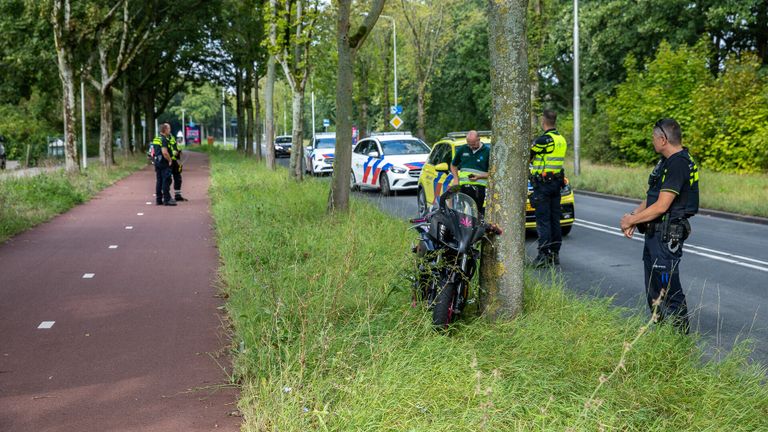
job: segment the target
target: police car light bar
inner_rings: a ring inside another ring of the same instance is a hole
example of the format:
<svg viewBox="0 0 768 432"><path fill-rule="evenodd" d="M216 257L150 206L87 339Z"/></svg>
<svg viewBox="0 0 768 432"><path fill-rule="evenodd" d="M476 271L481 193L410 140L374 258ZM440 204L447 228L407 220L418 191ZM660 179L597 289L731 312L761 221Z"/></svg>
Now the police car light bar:
<svg viewBox="0 0 768 432"><path fill-rule="evenodd" d="M371 137L376 136L398 135L412 135L410 131L404 131L400 132L372 132L370 135Z"/></svg>
<svg viewBox="0 0 768 432"><path fill-rule="evenodd" d="M450 138L462 138L467 136L469 132L470 131L463 131L459 132L450 132L446 135ZM477 131L479 137L488 137L492 136L492 131L488 130L484 131Z"/></svg>

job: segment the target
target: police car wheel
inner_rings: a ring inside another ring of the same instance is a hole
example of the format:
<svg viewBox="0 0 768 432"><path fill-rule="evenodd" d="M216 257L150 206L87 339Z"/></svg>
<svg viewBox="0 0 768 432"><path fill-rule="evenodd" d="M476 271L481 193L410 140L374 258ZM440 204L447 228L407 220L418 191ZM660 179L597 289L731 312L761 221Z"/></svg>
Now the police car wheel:
<svg viewBox="0 0 768 432"><path fill-rule="evenodd" d="M561 234L563 237L568 235L571 231L572 227L572 225L567 225L569 226L562 226L561 229Z"/></svg>
<svg viewBox="0 0 768 432"><path fill-rule="evenodd" d="M359 186L357 186L355 177L354 172L355 171L351 171L350 176L350 189L351 191L355 191L359 190Z"/></svg>
<svg viewBox="0 0 768 432"><path fill-rule="evenodd" d="M418 193L417 200L417 204L419 216L425 216L427 212L427 207L425 194L423 189L420 189Z"/></svg>
<svg viewBox="0 0 768 432"><path fill-rule="evenodd" d="M392 192L388 178L388 177L385 172L380 175L380 180L381 194L385 196L389 196L392 195Z"/></svg>

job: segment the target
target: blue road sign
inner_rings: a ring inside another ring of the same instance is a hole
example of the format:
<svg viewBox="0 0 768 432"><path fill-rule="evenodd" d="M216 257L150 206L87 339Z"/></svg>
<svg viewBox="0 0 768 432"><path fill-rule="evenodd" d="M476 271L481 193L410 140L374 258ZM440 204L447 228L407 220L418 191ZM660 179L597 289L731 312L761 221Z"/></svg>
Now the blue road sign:
<svg viewBox="0 0 768 432"><path fill-rule="evenodd" d="M402 105L397 105L396 107L395 114L400 115L403 113L403 109Z"/></svg>
<svg viewBox="0 0 768 432"><path fill-rule="evenodd" d="M323 126L325 127L329 127L330 125L330 120L328 119L323 119Z"/></svg>

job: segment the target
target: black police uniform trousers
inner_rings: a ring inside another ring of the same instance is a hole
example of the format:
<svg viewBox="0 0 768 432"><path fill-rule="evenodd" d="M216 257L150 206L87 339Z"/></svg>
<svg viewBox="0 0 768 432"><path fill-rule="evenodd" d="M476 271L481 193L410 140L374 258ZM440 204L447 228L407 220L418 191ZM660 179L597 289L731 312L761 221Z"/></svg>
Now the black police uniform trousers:
<svg viewBox="0 0 768 432"><path fill-rule="evenodd" d="M155 162L156 180L156 203L161 204L167 202L171 199L170 192L171 179L172 179L171 167L163 157L161 160Z"/></svg>
<svg viewBox="0 0 768 432"><path fill-rule="evenodd" d="M537 180L532 180L533 192L531 199L531 204L534 208L538 238L538 248L540 254L559 253L562 241L562 235L560 223L562 213L560 204L562 181L560 177L553 176L547 179Z"/></svg>
<svg viewBox="0 0 768 432"><path fill-rule="evenodd" d="M651 312L657 312L659 322L668 316L673 320L673 324L686 334L689 330L688 310L685 296L682 289L679 276L679 265L683 251L683 241L671 245L663 241L662 232L654 231L645 233L643 256L647 302ZM666 289L665 297L660 298L662 289Z"/></svg>
<svg viewBox="0 0 768 432"><path fill-rule="evenodd" d="M172 160L171 171L173 183L173 187L175 195L178 196L181 194L182 179L181 172L181 166L178 160Z"/></svg>

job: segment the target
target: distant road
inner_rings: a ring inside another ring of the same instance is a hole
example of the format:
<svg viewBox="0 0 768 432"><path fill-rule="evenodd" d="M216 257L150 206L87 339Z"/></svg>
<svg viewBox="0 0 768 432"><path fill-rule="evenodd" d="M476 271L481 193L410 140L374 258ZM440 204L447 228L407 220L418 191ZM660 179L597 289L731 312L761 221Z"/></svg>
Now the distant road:
<svg viewBox="0 0 768 432"><path fill-rule="evenodd" d="M753 360L768 366L768 248L764 247L768 239L768 226L697 214L691 221L693 233L686 244L681 265L681 279L689 307L693 312L692 327L701 334L706 342L705 352L716 357L718 350L730 350L734 343L748 338L754 341ZM631 211L636 205L614 200L576 194L576 225L565 239L561 253L561 270L569 289L581 294L612 297L614 304L643 311L647 309L644 297L642 258L642 236L637 234L633 240L624 238L617 225L622 213ZM375 192L357 192L355 196L374 202L387 212L399 218L409 218L417 214L415 192L386 198ZM530 257L536 254L536 236L529 236L525 246Z"/></svg>

